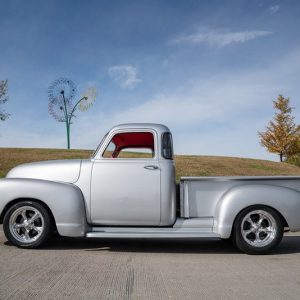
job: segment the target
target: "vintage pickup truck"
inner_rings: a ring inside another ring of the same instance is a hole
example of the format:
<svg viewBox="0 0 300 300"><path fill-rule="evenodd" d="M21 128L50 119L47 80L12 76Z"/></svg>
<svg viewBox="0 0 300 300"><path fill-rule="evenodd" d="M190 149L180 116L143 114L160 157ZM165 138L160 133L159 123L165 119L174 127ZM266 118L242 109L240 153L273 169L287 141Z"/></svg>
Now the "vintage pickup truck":
<svg viewBox="0 0 300 300"><path fill-rule="evenodd" d="M49 161L25 164L13 168L4 179L0 180L0 219L7 239L14 245L24 248L35 248L44 244L53 231L62 236L96 238L131 238L192 239L210 238L231 239L240 250L250 254L265 254L274 249L280 242L283 236L284 229L292 231L300 231L300 177L181 177L180 188L176 193L175 170L173 156L172 136L169 129L165 126L157 124L123 124L113 128L105 136L92 157L84 160Z"/></svg>

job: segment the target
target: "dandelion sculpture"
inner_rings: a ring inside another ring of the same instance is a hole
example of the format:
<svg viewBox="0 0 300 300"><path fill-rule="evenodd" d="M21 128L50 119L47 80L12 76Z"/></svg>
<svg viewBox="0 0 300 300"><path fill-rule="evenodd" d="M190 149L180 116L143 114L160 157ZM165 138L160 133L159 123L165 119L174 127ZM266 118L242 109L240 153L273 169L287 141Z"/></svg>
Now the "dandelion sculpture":
<svg viewBox="0 0 300 300"><path fill-rule="evenodd" d="M72 119L75 117L75 113L77 108L82 111L87 111L93 104L96 98L97 94L96 89L92 87L87 89L77 102L75 102L76 87L73 81L66 78L61 78L54 81L50 86L48 90L49 102L48 107L49 113L53 118L59 122L63 122L66 124L67 138L67 148L70 149L70 127L72 123Z"/></svg>

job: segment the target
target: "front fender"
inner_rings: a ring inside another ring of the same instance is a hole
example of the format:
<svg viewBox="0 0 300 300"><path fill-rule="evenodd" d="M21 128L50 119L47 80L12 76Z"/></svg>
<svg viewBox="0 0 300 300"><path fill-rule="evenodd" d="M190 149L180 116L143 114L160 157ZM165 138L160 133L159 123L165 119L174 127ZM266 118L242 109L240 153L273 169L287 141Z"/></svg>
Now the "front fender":
<svg viewBox="0 0 300 300"><path fill-rule="evenodd" d="M12 201L19 199L35 199L41 201L47 205L53 214L59 234L63 236L84 236L86 231L87 224L86 223L86 218L84 200L81 191L77 186L70 184L43 180L33 179L6 178L0 180L0 215L6 206Z"/></svg>
<svg viewBox="0 0 300 300"><path fill-rule="evenodd" d="M300 211L300 192L289 188L277 186L260 184L254 184L252 185L248 185L236 186L227 191L220 199L216 207L215 214L214 231L219 234L223 238L229 238L231 234L233 224L236 217L241 211L247 207L254 205L265 205L275 209L285 218L291 231L300 231L300 221L299 217Z"/></svg>

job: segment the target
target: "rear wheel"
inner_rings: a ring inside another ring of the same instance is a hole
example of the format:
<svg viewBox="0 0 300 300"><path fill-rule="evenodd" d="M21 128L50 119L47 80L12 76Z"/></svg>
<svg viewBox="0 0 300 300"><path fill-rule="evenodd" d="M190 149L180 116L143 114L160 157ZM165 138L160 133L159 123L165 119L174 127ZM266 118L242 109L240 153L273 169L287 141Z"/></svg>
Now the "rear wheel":
<svg viewBox="0 0 300 300"><path fill-rule="evenodd" d="M19 247L26 248L37 248L46 242L50 234L51 224L50 218L48 213L44 206L39 203L31 201L23 201L17 203L10 208L6 213L4 217L3 223L3 227L6 238L13 244Z"/></svg>
<svg viewBox="0 0 300 300"><path fill-rule="evenodd" d="M248 254L266 254L272 251L281 241L283 236L284 228L281 216L274 210L268 207L262 206L252 206L242 211L238 216L234 224L233 233L233 242L240 250Z"/></svg>

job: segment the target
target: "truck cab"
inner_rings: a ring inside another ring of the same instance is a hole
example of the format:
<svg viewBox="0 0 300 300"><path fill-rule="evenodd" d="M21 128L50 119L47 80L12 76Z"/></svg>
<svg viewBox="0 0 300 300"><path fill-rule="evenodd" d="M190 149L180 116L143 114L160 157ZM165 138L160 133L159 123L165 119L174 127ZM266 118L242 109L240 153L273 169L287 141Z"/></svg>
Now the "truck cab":
<svg viewBox="0 0 300 300"><path fill-rule="evenodd" d="M108 133L92 159L91 182L91 223L97 225L140 226L169 226L175 223L176 215L175 168L173 158L172 136L170 131L165 125L151 124L124 124L115 127Z"/></svg>

